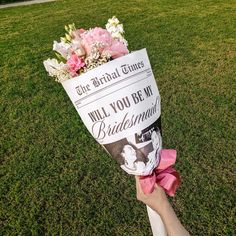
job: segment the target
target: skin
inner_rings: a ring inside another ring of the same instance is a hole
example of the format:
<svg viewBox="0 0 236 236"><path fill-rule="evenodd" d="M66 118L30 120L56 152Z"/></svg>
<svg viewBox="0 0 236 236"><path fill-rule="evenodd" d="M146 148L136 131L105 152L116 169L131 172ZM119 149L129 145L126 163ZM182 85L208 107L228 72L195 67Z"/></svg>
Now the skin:
<svg viewBox="0 0 236 236"><path fill-rule="evenodd" d="M168 200L164 191L160 186L156 185L154 191L150 194L144 194L142 190L140 185L138 176L135 176L136 182L137 199L150 207L158 213L162 219L165 225L165 227L167 231L168 236L188 236L190 235L186 229L183 226L177 217L171 205Z"/></svg>

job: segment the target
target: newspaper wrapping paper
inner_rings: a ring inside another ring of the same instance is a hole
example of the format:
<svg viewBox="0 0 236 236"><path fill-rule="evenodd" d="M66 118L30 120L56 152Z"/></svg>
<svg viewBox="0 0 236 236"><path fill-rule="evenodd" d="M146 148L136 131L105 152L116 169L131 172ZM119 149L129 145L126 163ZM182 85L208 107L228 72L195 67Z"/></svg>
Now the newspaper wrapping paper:
<svg viewBox="0 0 236 236"><path fill-rule="evenodd" d="M141 49L97 67L77 77L62 82L63 86L70 98L86 127L92 135L106 150L109 154L117 160L123 170L129 174L138 175L149 175L159 162L159 152L162 148L161 127L161 116L160 96L147 54L146 49Z"/></svg>
<svg viewBox="0 0 236 236"><path fill-rule="evenodd" d="M160 97L148 57L146 48L129 54L109 62L70 80L65 80L62 84L85 125L94 138L104 147L109 154L117 160L123 170L129 174L138 175L149 175L159 162L159 153L162 147L161 126L161 114ZM147 210L153 234L153 236L167 236L166 231L163 223L159 215L149 207L147 205Z"/></svg>

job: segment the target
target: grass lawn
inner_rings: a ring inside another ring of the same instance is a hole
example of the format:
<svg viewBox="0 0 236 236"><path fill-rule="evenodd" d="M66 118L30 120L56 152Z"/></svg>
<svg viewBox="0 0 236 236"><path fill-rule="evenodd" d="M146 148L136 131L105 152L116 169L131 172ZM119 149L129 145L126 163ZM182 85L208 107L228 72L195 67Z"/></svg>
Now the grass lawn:
<svg viewBox="0 0 236 236"><path fill-rule="evenodd" d="M147 48L162 98L162 123L164 147L177 149L178 153L176 168L181 172L182 184L172 203L180 219L192 235L235 235L235 174L235 133L236 49L236 2L232 0L176 1L172 0L106 1L89 1L67 0L1 10L0 33L1 120L0 155L0 235L125 235L142 236L151 234L145 206L136 200L134 178L124 173L113 159L108 156L87 131L61 85L53 81L44 70L42 61L53 56L52 42L64 34L64 25L74 22L77 27L87 28L97 26L104 26L108 18L115 15L123 22L130 50Z"/></svg>

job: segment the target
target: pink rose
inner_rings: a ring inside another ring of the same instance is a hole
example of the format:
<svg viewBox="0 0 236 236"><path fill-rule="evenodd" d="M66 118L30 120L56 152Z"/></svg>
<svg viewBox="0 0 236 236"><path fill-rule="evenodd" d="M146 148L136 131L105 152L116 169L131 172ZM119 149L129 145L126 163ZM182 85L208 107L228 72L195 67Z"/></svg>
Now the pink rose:
<svg viewBox="0 0 236 236"><path fill-rule="evenodd" d="M77 74L78 76L77 72L79 69L85 66L85 64L82 58L78 57L76 54L72 54L70 58L68 59L66 64L68 65L69 69L70 72L73 77L75 77Z"/></svg>
<svg viewBox="0 0 236 236"><path fill-rule="evenodd" d="M107 46L111 45L113 39L110 33L106 30L99 27L96 27L88 31L81 35L82 41L83 42L81 42L86 51L87 55L90 54L93 42L94 43L101 43L105 45L103 46ZM102 51L102 48L101 49Z"/></svg>
<svg viewBox="0 0 236 236"><path fill-rule="evenodd" d="M84 48L87 55L89 55L91 51L92 47L94 43L102 43L103 47L102 45L99 50L101 54L105 52L106 52L110 53L112 58L114 59L124 55L128 54L129 52L125 44L117 39L114 39L111 35L111 33L104 29L99 27L90 30L86 32L81 35L82 40L81 43Z"/></svg>
<svg viewBox="0 0 236 236"><path fill-rule="evenodd" d="M104 49L104 51L105 51L111 54L111 57L114 59L120 57L129 53L129 52L127 48L124 44L124 43L116 39L113 39L112 44Z"/></svg>

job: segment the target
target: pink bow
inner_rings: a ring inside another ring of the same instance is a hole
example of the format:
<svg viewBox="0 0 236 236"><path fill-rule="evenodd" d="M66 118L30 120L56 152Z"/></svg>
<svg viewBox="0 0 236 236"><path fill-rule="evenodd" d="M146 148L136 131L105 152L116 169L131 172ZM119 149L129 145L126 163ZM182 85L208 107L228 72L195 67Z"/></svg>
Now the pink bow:
<svg viewBox="0 0 236 236"><path fill-rule="evenodd" d="M174 196L176 191L176 190L180 184L180 176L178 172L173 168L172 167L176 160L176 150L172 149L162 149L160 153L160 162L158 166L154 169L152 174L147 176L140 176L139 181L140 179L140 184L142 189L145 194L152 193L156 182L159 185L164 188L165 192L170 196Z"/></svg>

